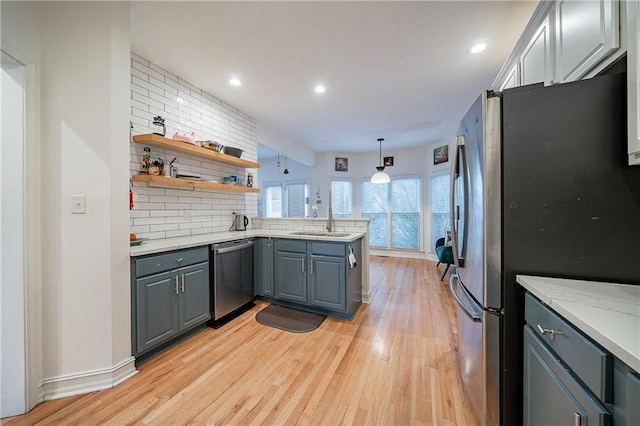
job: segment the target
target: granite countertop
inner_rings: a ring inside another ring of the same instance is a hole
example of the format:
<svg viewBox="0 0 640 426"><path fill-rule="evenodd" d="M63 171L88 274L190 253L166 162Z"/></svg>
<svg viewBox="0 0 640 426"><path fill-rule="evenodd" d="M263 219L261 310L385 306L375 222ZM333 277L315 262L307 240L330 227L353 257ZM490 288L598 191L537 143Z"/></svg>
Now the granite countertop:
<svg viewBox="0 0 640 426"><path fill-rule="evenodd" d="M194 247L210 244L254 237L265 237L310 240L341 242L345 243L352 242L364 236L364 234L356 232L350 233L345 233L337 232L336 235L299 235L293 234L288 231L260 229L255 230L222 232L185 237L180 237L145 241L142 245L130 247L130 255L132 257L169 251L178 249ZM293 232L301 232L302 230L290 231Z"/></svg>
<svg viewBox="0 0 640 426"><path fill-rule="evenodd" d="M556 312L636 371L640 373L640 286L611 283L517 275L516 281Z"/></svg>

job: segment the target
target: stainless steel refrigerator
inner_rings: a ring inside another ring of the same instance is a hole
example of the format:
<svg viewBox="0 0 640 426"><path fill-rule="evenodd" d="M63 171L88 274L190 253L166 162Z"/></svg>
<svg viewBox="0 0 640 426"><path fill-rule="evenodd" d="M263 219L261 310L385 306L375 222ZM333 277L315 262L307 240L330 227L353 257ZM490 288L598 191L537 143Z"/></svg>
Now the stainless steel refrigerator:
<svg viewBox="0 0 640 426"><path fill-rule="evenodd" d="M484 92L474 103L460 124L452 161L451 217L456 268L450 279L451 291L457 302L459 368L467 396L481 425L516 425L522 423L522 338L524 291L515 283L515 274L522 274L640 284L640 167L625 166L626 120L626 74L622 65L609 74L582 81L547 87L536 85L507 90L502 93Z"/></svg>

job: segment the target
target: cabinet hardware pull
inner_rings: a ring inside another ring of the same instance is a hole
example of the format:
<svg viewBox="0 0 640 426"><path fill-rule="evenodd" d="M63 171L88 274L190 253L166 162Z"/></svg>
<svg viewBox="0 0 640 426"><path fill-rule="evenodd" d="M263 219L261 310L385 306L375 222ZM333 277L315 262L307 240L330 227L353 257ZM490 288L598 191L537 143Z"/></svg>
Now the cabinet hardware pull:
<svg viewBox="0 0 640 426"><path fill-rule="evenodd" d="M301 261L302 273L306 272L305 271L305 263L304 258L301 258Z"/></svg>
<svg viewBox="0 0 640 426"><path fill-rule="evenodd" d="M176 274L175 281L175 293L178 294L179 294L178 282L179 278L178 274Z"/></svg>
<svg viewBox="0 0 640 426"><path fill-rule="evenodd" d="M182 262L183 258L182 257L178 259L177 258L177 263L178 263Z"/></svg>
<svg viewBox="0 0 640 426"><path fill-rule="evenodd" d="M313 276L314 272L314 261L312 258L310 261L310 272Z"/></svg>
<svg viewBox="0 0 640 426"><path fill-rule="evenodd" d="M542 335L549 334L550 334L550 339L553 340L555 336L555 330L551 329L547 329L543 328L539 323L537 326L537 327Z"/></svg>
<svg viewBox="0 0 640 426"><path fill-rule="evenodd" d="M581 426L582 422L581 421L581 415L578 413L574 413L574 426Z"/></svg>
<svg viewBox="0 0 640 426"><path fill-rule="evenodd" d="M183 272L182 277L182 287L181 287L183 294L185 291L185 275Z"/></svg>

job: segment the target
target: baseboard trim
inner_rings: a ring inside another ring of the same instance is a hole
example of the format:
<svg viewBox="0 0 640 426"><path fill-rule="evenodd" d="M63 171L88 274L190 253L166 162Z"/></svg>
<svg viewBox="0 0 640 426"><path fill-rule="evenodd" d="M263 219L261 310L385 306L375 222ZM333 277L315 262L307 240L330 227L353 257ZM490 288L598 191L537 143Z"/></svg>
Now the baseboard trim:
<svg viewBox="0 0 640 426"><path fill-rule="evenodd" d="M40 391L40 401L51 400L111 388L126 380L139 372L135 369L135 357L130 357L109 368L100 369L50 378L42 380L39 385Z"/></svg>
<svg viewBox="0 0 640 426"><path fill-rule="evenodd" d="M429 260L437 262L437 257L434 252L411 251L407 251L386 249L373 249L373 248L369 250L369 254L374 256L391 257L403 258L422 259Z"/></svg>

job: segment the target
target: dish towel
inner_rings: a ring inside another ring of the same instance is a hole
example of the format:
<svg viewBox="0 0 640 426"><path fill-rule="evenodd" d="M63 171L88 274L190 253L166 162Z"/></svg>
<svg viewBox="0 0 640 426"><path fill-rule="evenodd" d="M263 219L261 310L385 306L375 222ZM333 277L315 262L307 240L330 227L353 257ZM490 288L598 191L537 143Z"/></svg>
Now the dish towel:
<svg viewBox="0 0 640 426"><path fill-rule="evenodd" d="M357 266L356 262L356 258L354 254L353 250L351 246L349 246L349 252L350 250L349 257L349 263L351 268L355 268Z"/></svg>

